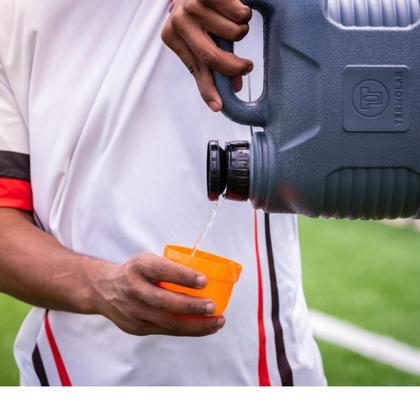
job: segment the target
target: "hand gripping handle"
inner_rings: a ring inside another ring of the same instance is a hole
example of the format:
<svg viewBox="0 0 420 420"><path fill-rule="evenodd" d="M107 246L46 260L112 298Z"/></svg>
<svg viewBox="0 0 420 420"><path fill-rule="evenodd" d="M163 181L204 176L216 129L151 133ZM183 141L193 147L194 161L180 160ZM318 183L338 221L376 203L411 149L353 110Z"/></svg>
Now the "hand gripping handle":
<svg viewBox="0 0 420 420"><path fill-rule="evenodd" d="M214 74L215 83L223 102L223 113L234 121L241 124L263 127L268 123L268 112L267 89L268 87L267 74L266 68L264 74L263 91L261 96L256 101L248 102L239 99L234 90L231 78L216 72ZM242 0L243 3L258 11L262 14L264 21L264 43L268 42L268 30L273 13L275 0ZM234 43L216 37L216 42L219 47L225 51L234 53ZM265 52L267 48L265 44L264 48ZM265 53L264 60L266 60Z"/></svg>

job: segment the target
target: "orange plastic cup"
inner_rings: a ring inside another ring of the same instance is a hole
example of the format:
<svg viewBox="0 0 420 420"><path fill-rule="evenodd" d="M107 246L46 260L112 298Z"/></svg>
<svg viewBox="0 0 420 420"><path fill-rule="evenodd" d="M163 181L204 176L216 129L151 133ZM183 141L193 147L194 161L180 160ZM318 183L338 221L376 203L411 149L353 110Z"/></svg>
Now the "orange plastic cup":
<svg viewBox="0 0 420 420"><path fill-rule="evenodd" d="M206 298L212 300L216 307L215 316L223 314L228 304L235 284L238 280L242 270L242 266L235 262L225 258L199 250L192 257L193 249L179 246L167 245L164 251L164 257L176 263L178 263L193 269L202 274L208 279L208 284L202 289L195 289L166 282L159 282L161 286L171 291L197 297Z"/></svg>

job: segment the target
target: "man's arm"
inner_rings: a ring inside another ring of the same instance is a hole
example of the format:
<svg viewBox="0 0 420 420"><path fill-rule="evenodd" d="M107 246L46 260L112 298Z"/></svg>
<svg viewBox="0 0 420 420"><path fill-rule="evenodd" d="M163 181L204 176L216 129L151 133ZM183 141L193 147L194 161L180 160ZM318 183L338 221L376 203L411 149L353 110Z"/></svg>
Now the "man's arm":
<svg viewBox="0 0 420 420"><path fill-rule="evenodd" d="M217 332L224 324L224 317L211 317L215 310L214 304L210 301L173 293L159 287L156 281L163 280L197 288L205 286L206 279L197 272L152 254L138 254L124 264L117 264L74 253L62 246L51 236L36 227L30 214L19 210L0 208L0 291L36 306L52 309L87 314L100 314L108 318L124 331L137 335L159 334L170 335L201 336ZM181 317L177 314L197 315L203 318Z"/></svg>

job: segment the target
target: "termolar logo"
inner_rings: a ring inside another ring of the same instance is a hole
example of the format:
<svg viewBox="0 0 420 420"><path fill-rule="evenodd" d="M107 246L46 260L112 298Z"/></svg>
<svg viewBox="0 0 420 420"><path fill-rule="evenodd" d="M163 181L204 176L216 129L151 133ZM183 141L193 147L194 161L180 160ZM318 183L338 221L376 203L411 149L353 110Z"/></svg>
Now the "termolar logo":
<svg viewBox="0 0 420 420"><path fill-rule="evenodd" d="M409 68L404 65L350 65L345 68L344 75L344 129L349 132L406 132L410 126L410 111Z"/></svg>
<svg viewBox="0 0 420 420"><path fill-rule="evenodd" d="M362 116L371 118L378 117L386 111L390 102L390 96L388 91L384 84L376 80L365 80L357 85L353 92L353 105L356 111Z"/></svg>

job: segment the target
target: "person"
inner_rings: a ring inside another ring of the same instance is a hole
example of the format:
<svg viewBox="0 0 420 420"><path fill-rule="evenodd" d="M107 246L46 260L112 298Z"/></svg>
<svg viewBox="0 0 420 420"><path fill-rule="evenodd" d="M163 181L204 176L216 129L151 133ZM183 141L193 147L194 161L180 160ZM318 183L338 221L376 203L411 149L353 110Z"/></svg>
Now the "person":
<svg viewBox="0 0 420 420"><path fill-rule="evenodd" d="M202 229L211 206L205 195L205 153L209 136L227 139L249 138L248 128L236 125L217 112L223 105L212 80L212 69L234 77L236 90L241 89L242 77L254 68L251 60L220 51L213 42L210 33L236 41L246 36L251 11L238 0L153 0L43 0L0 0L0 290L34 306L19 331L14 350L22 385L325 385L321 359L312 334L302 287L296 217L288 215L263 215L244 203L224 202L209 236L203 245L208 250L243 263L244 269L225 315L215 318L213 302L174 293L159 287L159 279L199 289L207 283L203 275L161 257L165 243L191 246ZM247 36L247 52L258 49L261 27L256 27L255 34ZM175 51L194 76L206 105L201 100L191 76L176 55L161 40ZM251 76L257 84L260 71L256 67Z"/></svg>

